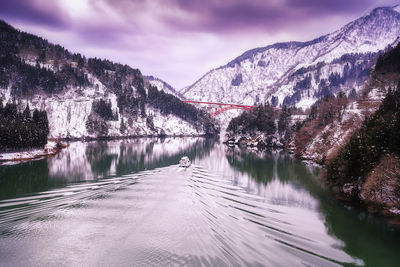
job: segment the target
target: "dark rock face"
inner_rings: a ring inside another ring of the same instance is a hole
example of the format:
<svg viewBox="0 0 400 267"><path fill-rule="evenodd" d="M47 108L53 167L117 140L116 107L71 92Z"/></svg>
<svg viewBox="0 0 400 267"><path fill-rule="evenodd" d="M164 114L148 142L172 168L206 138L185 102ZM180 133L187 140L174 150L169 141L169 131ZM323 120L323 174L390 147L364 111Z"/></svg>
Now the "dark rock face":
<svg viewBox="0 0 400 267"><path fill-rule="evenodd" d="M233 80L232 79L231 85L234 86L239 86L243 81L242 74L237 74Z"/></svg>

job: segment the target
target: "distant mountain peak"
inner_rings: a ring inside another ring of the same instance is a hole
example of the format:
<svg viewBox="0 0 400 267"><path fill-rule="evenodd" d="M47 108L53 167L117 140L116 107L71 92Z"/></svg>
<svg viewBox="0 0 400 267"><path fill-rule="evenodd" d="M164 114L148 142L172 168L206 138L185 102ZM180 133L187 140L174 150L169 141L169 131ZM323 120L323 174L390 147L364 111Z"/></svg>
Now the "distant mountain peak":
<svg viewBox="0 0 400 267"><path fill-rule="evenodd" d="M0 18L0 30L9 29L14 29L15 31L15 28L14 28L9 24L5 21Z"/></svg>
<svg viewBox="0 0 400 267"><path fill-rule="evenodd" d="M395 11L400 13L400 4L398 5L396 5L392 7L393 11L394 9Z"/></svg>
<svg viewBox="0 0 400 267"><path fill-rule="evenodd" d="M400 4L392 7L378 7L369 12L365 15L345 25L339 30L319 37L309 41L303 41L305 42L297 41L279 42L264 47L260 47L248 50L241 55L229 62L226 66L232 67L234 64L247 59L257 53L263 52L269 49L283 49L300 48L311 45L315 44L332 35L334 35L346 29L357 27L356 25L362 24L366 20L382 14L384 15L386 14L381 12L391 12L392 14L400 19L400 15L393 12L394 11L400 14Z"/></svg>
<svg viewBox="0 0 400 267"><path fill-rule="evenodd" d="M306 42L298 42L294 41L279 43L253 49L247 51L224 66L210 71L192 85L182 92L186 98L195 100L250 104L262 103L268 101L276 105L298 105L304 108L310 107L317 100L321 97L328 94L336 94L339 90L348 91L360 89L367 77L370 69L374 66L379 53L399 42L400 30L400 6L393 7L379 7L340 28L336 31ZM240 75L241 79L237 79Z"/></svg>

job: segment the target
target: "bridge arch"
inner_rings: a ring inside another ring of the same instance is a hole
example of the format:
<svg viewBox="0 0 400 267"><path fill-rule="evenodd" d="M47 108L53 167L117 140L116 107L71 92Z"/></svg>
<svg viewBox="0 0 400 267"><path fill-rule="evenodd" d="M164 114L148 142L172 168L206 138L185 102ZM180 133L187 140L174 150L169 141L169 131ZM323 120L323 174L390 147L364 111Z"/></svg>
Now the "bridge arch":
<svg viewBox="0 0 400 267"><path fill-rule="evenodd" d="M212 118L225 111L233 109L251 110L255 107L248 107L232 106L228 106L223 108L222 108L212 113L211 111L210 113L210 117L212 117Z"/></svg>
<svg viewBox="0 0 400 267"><path fill-rule="evenodd" d="M211 117L214 117L223 112L227 110L234 109L252 110L252 109L256 107L256 106L243 105L237 104L220 103L214 102L192 101L194 100L182 100L182 102L189 103L200 104L204 104L209 105L209 112ZM213 112L212 109L214 107L220 108L217 111Z"/></svg>
<svg viewBox="0 0 400 267"><path fill-rule="evenodd" d="M229 110L234 109L251 110L257 107L255 106L246 105L236 104L221 103L211 102L196 101L190 100L182 100L182 102L189 103L200 104L204 104L209 105L209 112L211 117L214 117L223 112ZM220 108L214 112L212 110L213 106L214 107ZM276 107L272 109L281 109Z"/></svg>

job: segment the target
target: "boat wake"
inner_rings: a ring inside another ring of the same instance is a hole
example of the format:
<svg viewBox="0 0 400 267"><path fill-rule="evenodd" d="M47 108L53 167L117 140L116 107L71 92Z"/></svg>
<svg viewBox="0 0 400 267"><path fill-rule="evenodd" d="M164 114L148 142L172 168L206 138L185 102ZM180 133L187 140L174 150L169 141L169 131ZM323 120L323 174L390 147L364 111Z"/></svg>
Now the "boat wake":
<svg viewBox="0 0 400 267"><path fill-rule="evenodd" d="M243 266L247 265L274 266L311 266L362 265L361 261L353 258L343 251L341 242L329 235L315 212L301 207L285 206L268 202L264 197L248 193L242 188L198 165L193 164L188 168L180 168L176 165L107 179L97 182L71 185L61 189L51 190L33 195L14 199L0 201L0 254L4 256L6 265L42 265L49 262L56 263L68 259L67 265L133 265L137 266L180 265Z"/></svg>

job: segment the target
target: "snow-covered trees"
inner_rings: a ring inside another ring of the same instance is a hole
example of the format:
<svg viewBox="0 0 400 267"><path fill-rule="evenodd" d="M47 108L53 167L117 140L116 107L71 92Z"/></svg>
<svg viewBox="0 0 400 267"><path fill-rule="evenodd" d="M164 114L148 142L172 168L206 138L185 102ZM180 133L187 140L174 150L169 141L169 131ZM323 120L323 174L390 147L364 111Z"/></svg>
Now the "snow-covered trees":
<svg viewBox="0 0 400 267"><path fill-rule="evenodd" d="M276 129L275 121L276 113L268 103L267 105L261 105L253 109L252 111L244 112L239 116L231 120L228 126L227 131L234 135L237 134L241 135L246 134L253 134L256 132L271 134L275 133Z"/></svg>
<svg viewBox="0 0 400 267"><path fill-rule="evenodd" d="M187 103L182 102L180 99L170 94L165 93L164 91L159 91L155 86L150 86L148 89L147 102L152 106L160 110L161 114L167 115L172 114L184 120L193 124L199 128L203 127L204 132L207 134L216 134L219 130L217 129L209 115L205 112L196 108L192 105Z"/></svg>
<svg viewBox="0 0 400 267"><path fill-rule="evenodd" d="M366 120L360 130L354 133L348 143L340 150L338 155L330 161L327 167L327 178L334 183L343 184L347 182L357 182L358 179L364 179L368 174L379 162L382 156L388 154L394 154L400 157L400 86L393 92L389 92L378 110L371 117Z"/></svg>
<svg viewBox="0 0 400 267"><path fill-rule="evenodd" d="M10 149L32 147L43 147L47 142L47 136L49 132L48 120L46 111L40 111L35 109L31 118L29 107L28 105L22 113L18 112L16 103L7 103L4 107L0 100L0 149Z"/></svg>
<svg viewBox="0 0 400 267"><path fill-rule="evenodd" d="M112 105L110 101L106 102L105 100L101 99L99 100L97 100L93 101L92 106L92 112L94 112L98 114L99 116L105 120L113 121L117 121L118 119L118 114L117 112L113 112L112 107Z"/></svg>
<svg viewBox="0 0 400 267"><path fill-rule="evenodd" d="M89 133L95 133L99 136L108 135L109 126L113 127L119 124L108 121L117 121L122 117L126 118L119 133L130 135L128 129L123 129L128 125L131 129L134 121L145 121L150 110L158 109L163 116L171 114L193 125L200 133L203 129L207 129L207 133L217 133L217 128L206 113L189 104L183 103L177 97L163 93L151 87L143 77L140 71L127 65L119 64L105 59L91 58L87 59L79 54L73 54L59 45L55 45L39 37L15 29L6 23L0 20L0 90L11 88L11 99L31 99L32 96L46 99L50 97L58 100L66 95L70 97L93 96L94 101L90 112L85 118L84 122ZM110 99L109 94L116 96L117 102L117 107L104 99ZM71 126L71 111L67 111L67 121ZM161 121L154 117L154 123ZM0 96L5 94L1 91Z"/></svg>
<svg viewBox="0 0 400 267"><path fill-rule="evenodd" d="M0 88L6 88L11 85L13 95L25 95L35 93L42 91L49 93L54 93L62 91L68 86L82 87L89 84L88 79L82 69L71 67L71 63L75 59L82 63L82 57L78 54L72 54L62 47L58 45L52 45L42 38L16 30L1 20L0 23ZM55 66L57 62L58 67L53 70L40 66L51 63Z"/></svg>

